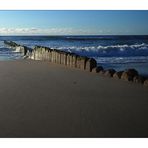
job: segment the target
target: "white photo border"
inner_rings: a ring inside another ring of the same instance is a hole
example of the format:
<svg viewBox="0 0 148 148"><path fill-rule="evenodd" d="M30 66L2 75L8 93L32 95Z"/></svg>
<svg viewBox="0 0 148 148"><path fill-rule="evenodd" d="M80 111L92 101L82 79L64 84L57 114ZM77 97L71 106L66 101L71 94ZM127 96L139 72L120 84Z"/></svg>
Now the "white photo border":
<svg viewBox="0 0 148 148"><path fill-rule="evenodd" d="M0 10L148 10L148 0L0 0ZM73 138L75 139L67 138L62 138L58 139L54 138L36 138L38 139L32 138L1 138L0 141L0 147L5 148L14 148L34 148L41 148L41 147L45 148L50 146L52 148L74 148L81 147L88 148L92 147L93 148L97 147L110 148L123 148L132 147L137 148L141 147L144 148L148 146L148 142L147 138L134 139L134 138L130 139L126 138L127 139L117 138L91 138L87 139L81 138Z"/></svg>

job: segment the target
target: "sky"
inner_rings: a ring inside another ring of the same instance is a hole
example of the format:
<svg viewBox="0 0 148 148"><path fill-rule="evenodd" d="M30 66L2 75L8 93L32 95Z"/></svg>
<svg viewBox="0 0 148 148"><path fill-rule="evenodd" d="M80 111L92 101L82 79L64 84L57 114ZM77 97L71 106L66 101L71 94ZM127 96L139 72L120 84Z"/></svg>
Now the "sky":
<svg viewBox="0 0 148 148"><path fill-rule="evenodd" d="M85 10L80 11L76 10L72 11L68 10L62 11L54 10L44 11L46 10L40 11L28 11L30 10L22 11L16 11L0 11L0 35L148 35L148 10L146 11L142 10L138 11L120 11L122 10L117 11L109 10L111 11L103 10L104 11L98 10L93 10L83 11Z"/></svg>

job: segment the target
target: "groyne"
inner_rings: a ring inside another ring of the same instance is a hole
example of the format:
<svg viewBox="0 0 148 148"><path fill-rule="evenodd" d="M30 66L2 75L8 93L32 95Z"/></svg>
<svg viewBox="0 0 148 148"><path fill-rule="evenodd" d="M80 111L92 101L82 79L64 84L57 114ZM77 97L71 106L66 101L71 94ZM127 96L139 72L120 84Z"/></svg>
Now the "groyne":
<svg viewBox="0 0 148 148"><path fill-rule="evenodd" d="M48 61L53 63L62 64L70 67L77 68L84 70L89 71L91 72L93 68L97 67L97 63L95 59L84 56L81 56L74 53L63 51L55 49L52 49L48 47L38 46L36 46L32 49L29 48L25 46L23 46L11 41L4 41L5 44L10 47L19 51L20 52L24 53L24 57L29 59L38 60Z"/></svg>
<svg viewBox="0 0 148 148"><path fill-rule="evenodd" d="M25 57L27 53L28 52L32 52L32 49L26 46L20 45L12 41L6 41L5 39L4 44L10 48L14 49L16 52L21 52Z"/></svg>
<svg viewBox="0 0 148 148"><path fill-rule="evenodd" d="M39 60L48 61L52 63L55 63L64 65L70 67L77 68L91 72L96 73L97 73L100 75L108 77L111 77L115 79L121 79L123 80L141 84L148 87L148 78L144 77L140 75L139 74L137 70L130 68L132 69L127 69L123 71L118 71L118 72L113 69L109 69L105 70L102 66L98 66L96 60L92 58L86 57L88 56L83 56L73 53L65 51L54 49L52 49L48 47L40 46L36 46L32 49L28 47L20 45L14 42L10 41L4 41L5 44L10 47L14 49L19 52L23 53L25 59L26 58L35 60Z"/></svg>
<svg viewBox="0 0 148 148"><path fill-rule="evenodd" d="M93 68L95 68L97 65L97 63L95 59L86 57L87 56L81 56L74 53L67 52L65 51L61 51L56 49L52 49L47 47L37 46L35 46L31 53L29 52L27 52L28 59L29 58L35 60L42 60L49 61L53 63L61 64L71 67L78 68L84 70L90 71L91 72Z"/></svg>

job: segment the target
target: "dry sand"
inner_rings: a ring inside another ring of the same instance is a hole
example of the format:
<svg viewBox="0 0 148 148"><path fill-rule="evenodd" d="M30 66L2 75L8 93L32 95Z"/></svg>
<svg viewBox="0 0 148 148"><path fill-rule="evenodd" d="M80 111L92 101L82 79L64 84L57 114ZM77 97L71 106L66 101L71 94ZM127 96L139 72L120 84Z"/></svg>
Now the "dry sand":
<svg viewBox="0 0 148 148"><path fill-rule="evenodd" d="M16 61L8 61L0 62L0 137L148 137L148 88L132 83L125 82L121 80L116 80L112 78L101 77L96 74L70 68L67 68L63 66L41 61L21 60Z"/></svg>

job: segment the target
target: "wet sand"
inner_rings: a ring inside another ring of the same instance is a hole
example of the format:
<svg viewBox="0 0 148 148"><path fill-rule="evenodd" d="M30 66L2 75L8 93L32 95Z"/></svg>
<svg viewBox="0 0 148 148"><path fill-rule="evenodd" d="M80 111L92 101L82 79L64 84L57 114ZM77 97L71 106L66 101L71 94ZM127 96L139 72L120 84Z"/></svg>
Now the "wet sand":
<svg viewBox="0 0 148 148"><path fill-rule="evenodd" d="M21 60L16 61L8 61L0 62L0 137L148 137L148 88L141 85L136 84L113 79L100 76L97 74L71 68L67 68L63 66L41 61Z"/></svg>

